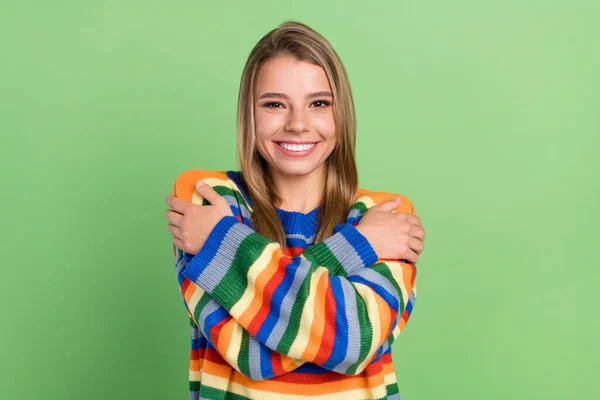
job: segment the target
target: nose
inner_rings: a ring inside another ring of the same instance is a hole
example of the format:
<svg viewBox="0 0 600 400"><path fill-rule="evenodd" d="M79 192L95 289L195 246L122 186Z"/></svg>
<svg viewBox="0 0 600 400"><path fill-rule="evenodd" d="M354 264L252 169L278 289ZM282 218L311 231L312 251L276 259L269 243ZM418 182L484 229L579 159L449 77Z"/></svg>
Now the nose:
<svg viewBox="0 0 600 400"><path fill-rule="evenodd" d="M301 108L297 108L291 111L288 116L285 127L284 127L286 131L301 133L309 130L309 121L305 111Z"/></svg>

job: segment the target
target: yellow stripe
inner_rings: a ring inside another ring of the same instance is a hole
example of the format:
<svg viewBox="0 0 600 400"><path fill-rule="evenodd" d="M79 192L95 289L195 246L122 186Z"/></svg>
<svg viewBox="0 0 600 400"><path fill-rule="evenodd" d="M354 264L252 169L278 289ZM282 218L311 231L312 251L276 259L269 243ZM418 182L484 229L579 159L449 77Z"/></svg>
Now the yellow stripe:
<svg viewBox="0 0 600 400"><path fill-rule="evenodd" d="M392 276L394 280L400 288L401 293L403 301L403 306L405 307L408 300L409 294L407 290L406 283L403 278L403 268L408 268L402 265L402 263L397 261L390 261L386 260L385 262L391 272Z"/></svg>
<svg viewBox="0 0 600 400"><path fill-rule="evenodd" d="M377 349L380 340L381 332L379 313L377 302L375 295L372 289L363 284L354 282L354 285L360 296L364 301L367 309L367 313L373 330L372 335L372 340L368 354L369 354L357 368L358 371L362 371L371 360L372 356ZM384 309L382 312L386 312Z"/></svg>
<svg viewBox="0 0 600 400"><path fill-rule="evenodd" d="M226 357L226 361L236 370L241 372L239 368L238 361L238 356L240 352L242 339L242 328L238 323L234 324L232 331L231 341L227 350Z"/></svg>
<svg viewBox="0 0 600 400"><path fill-rule="evenodd" d="M301 359L302 355L309 344L311 327L313 323L314 317L315 299L319 278L324 274L328 274L328 270L323 267L317 267L311 276L310 281L309 295L305 302L301 317L301 323L299 327L298 333L288 353L292 358ZM320 345L320 343L316 344L310 344L313 345Z"/></svg>
<svg viewBox="0 0 600 400"><path fill-rule="evenodd" d="M252 300L256 294L255 285L256 280L259 275L268 265L272 257L272 253L279 248L279 243L271 243L266 246L263 252L250 268L247 274L248 278L248 285L238 302L234 304L229 313L233 317L237 320L239 320L241 316L251 304Z"/></svg>
<svg viewBox="0 0 600 400"><path fill-rule="evenodd" d="M210 187L219 186L225 186L231 188L232 184L228 184L232 181L225 181L221 179L213 178L203 178L205 179L201 179L205 182L205 184L212 186ZM201 205L203 199L194 188L193 194L192 197L192 203L194 204Z"/></svg>
<svg viewBox="0 0 600 400"><path fill-rule="evenodd" d="M198 321L196 321L196 319L193 313L200 299L204 292L204 290L198 286L191 282L188 287L189 291L191 287L194 292L190 298L189 300L186 300L188 307L189 310L194 321L196 325L198 325Z"/></svg>
<svg viewBox="0 0 600 400"><path fill-rule="evenodd" d="M391 373L384 375L384 379L385 385L390 385L398 382L395 374L396 373L392 372Z"/></svg>

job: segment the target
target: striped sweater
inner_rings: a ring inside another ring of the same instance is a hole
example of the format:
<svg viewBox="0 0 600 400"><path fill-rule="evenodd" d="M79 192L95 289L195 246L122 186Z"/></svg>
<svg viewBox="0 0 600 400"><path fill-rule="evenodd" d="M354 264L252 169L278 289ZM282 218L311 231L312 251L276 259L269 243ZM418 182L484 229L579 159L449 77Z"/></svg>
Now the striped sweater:
<svg viewBox="0 0 600 400"><path fill-rule="evenodd" d="M242 184L240 171L187 170L178 177L173 186L173 195L198 205L210 204L195 191L195 183L201 179L227 200L234 215L223 217L214 228L198 254L192 256L174 246L176 273L191 327L191 346L189 370L190 399L400 399L391 356L391 346L409 319L416 296L416 266L404 260L379 259L367 240L355 227L369 207L399 196L391 193L359 189L345 223L337 225L332 236L314 245L314 235L318 228L318 208L306 214L276 209L286 231L286 249L252 230L252 206ZM396 211L415 214L414 208L409 200L402 196L402 201Z"/></svg>

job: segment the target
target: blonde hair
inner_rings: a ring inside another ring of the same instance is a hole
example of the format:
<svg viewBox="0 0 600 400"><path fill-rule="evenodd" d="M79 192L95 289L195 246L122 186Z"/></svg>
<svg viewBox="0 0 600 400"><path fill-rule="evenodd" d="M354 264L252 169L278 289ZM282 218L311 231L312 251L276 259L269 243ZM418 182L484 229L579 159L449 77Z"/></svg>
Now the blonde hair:
<svg viewBox="0 0 600 400"><path fill-rule="evenodd" d="M255 148L254 91L257 78L260 67L269 59L286 56L322 67L326 74L332 91L336 141L335 148L325 162L325 184L320 203L321 207L317 219L320 226L313 243L317 243L332 235L336 224L344 222L355 197L358 186L358 178L355 157L356 125L355 109L350 86L346 71L339 57L329 42L320 34L306 25L297 21L287 20L261 38L250 53L242 73L237 109L238 155L245 188L249 196L253 211L252 221L257 232L270 239L279 243L284 250L286 245L285 232L274 205L279 204L280 198L274 190L267 163Z"/></svg>

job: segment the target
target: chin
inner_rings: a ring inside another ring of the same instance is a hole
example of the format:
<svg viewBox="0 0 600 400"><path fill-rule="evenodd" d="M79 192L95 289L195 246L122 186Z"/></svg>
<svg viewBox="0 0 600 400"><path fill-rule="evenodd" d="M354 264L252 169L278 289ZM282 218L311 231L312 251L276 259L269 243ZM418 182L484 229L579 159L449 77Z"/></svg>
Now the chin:
<svg viewBox="0 0 600 400"><path fill-rule="evenodd" d="M288 165L284 166L275 166L274 171L282 175L293 176L302 176L309 175L320 169L321 165Z"/></svg>

